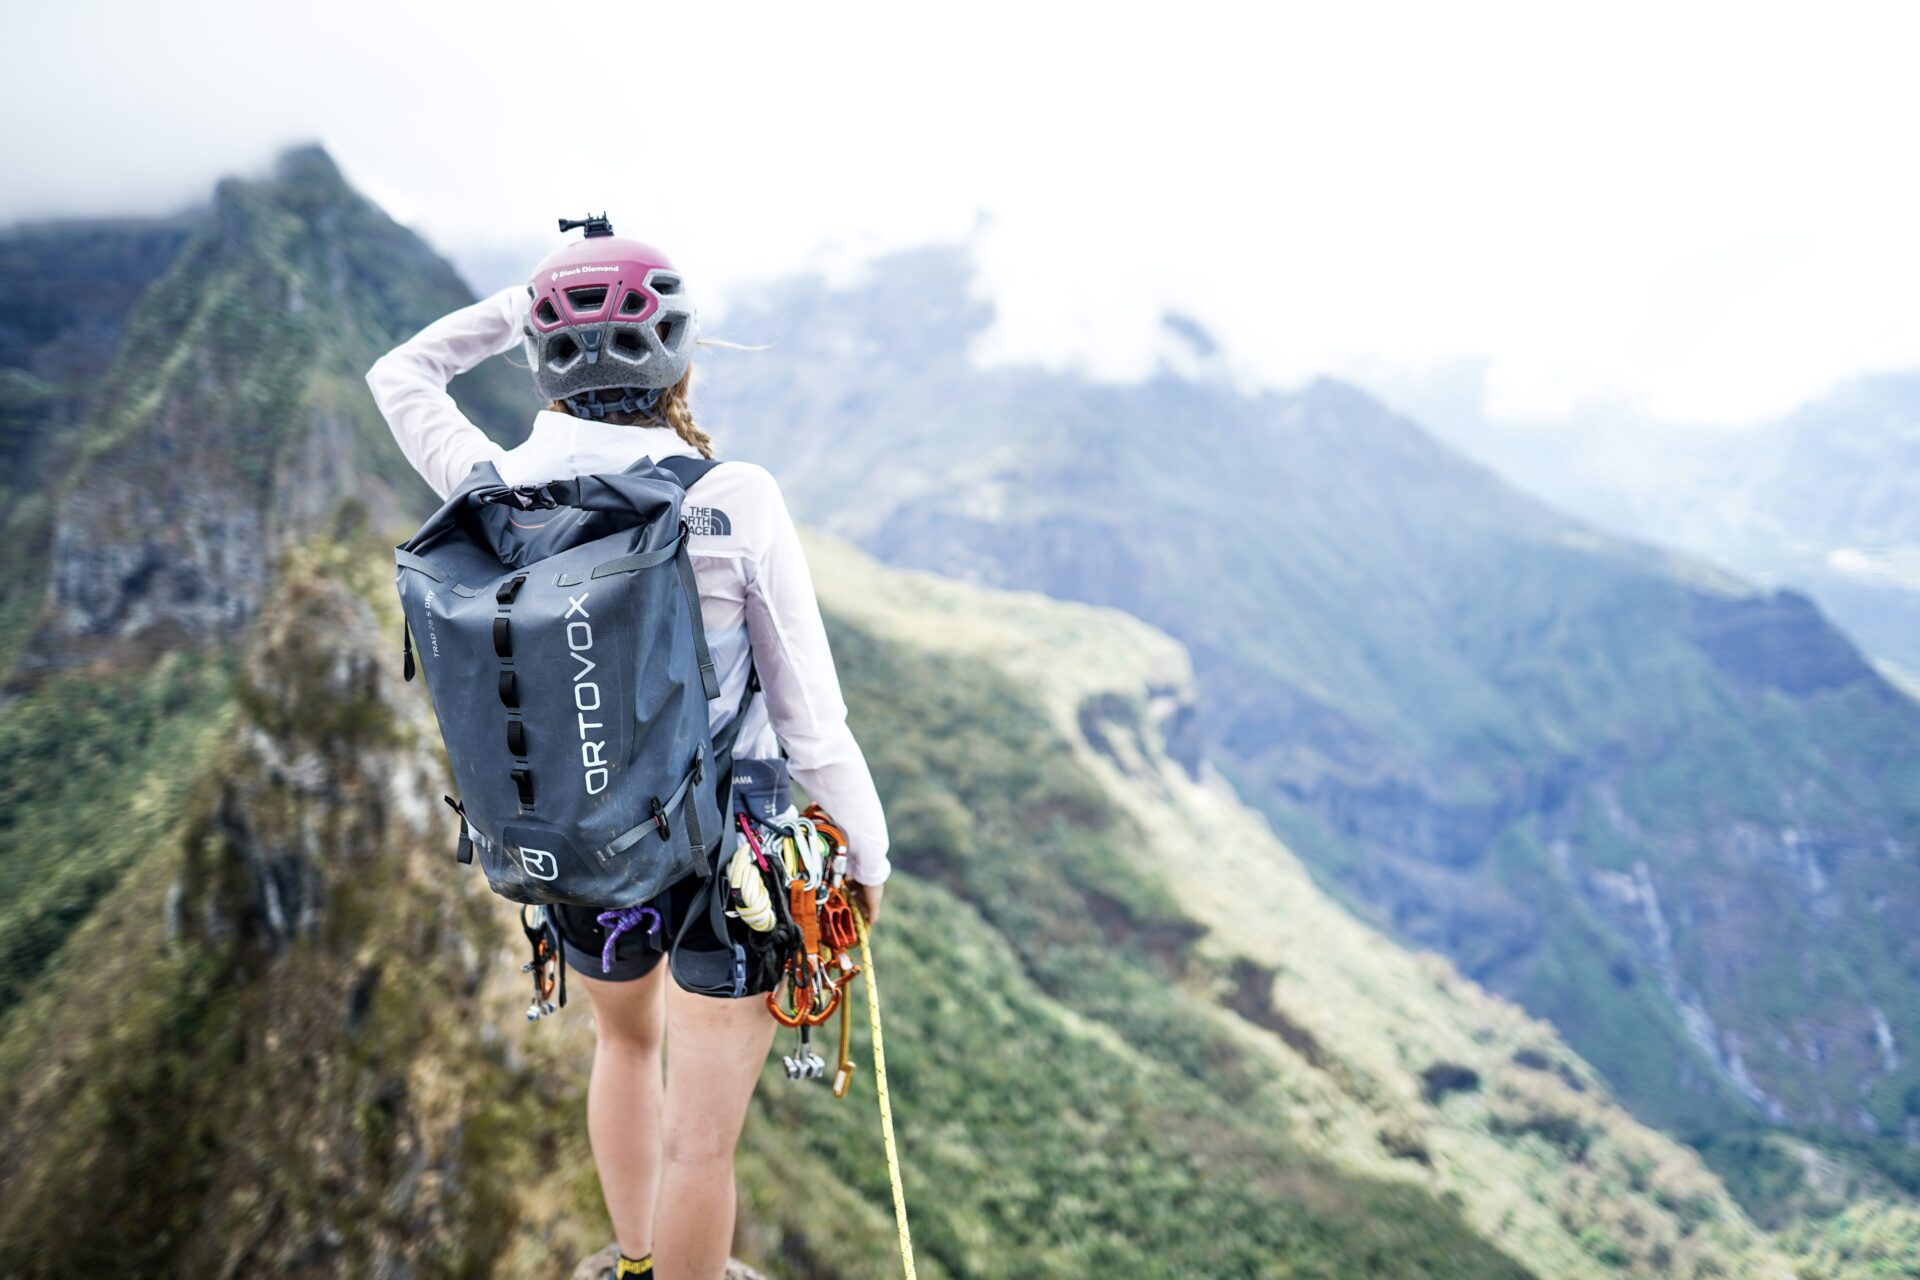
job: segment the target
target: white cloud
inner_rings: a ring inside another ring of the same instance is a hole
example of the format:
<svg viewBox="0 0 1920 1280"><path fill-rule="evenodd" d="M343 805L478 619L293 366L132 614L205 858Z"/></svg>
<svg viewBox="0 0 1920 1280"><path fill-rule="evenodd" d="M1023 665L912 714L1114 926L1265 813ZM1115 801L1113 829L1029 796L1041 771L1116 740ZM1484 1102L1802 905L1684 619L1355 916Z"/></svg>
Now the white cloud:
<svg viewBox="0 0 1920 1280"><path fill-rule="evenodd" d="M668 247L692 275L721 287L921 241L973 238L1003 320L983 358L1044 359L1123 377L1151 367L1165 341L1159 313L1174 307L1209 325L1236 371L1259 381L1482 361L1489 408L1517 417L1569 415L1596 400L1688 420L1741 422L1777 412L1860 369L1920 363L1920 171L1909 160L1920 82L1905 65L1920 33L1912 7L1608 6L1337 6L1265 14L1251 6L681 6L176 5L16 7L0 69L8 119L0 217L168 206L297 138L319 138L367 192L469 265L537 256L557 214L609 207L620 229Z"/></svg>

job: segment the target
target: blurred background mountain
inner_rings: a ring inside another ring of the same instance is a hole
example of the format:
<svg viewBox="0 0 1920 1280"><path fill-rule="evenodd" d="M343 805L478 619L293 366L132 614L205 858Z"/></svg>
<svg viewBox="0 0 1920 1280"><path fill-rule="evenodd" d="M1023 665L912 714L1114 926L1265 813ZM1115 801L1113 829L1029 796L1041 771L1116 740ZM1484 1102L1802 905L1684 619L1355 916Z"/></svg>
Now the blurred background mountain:
<svg viewBox="0 0 1920 1280"><path fill-rule="evenodd" d="M1784 417L1736 431L1663 421L1628 412L1584 414L1559 424L1491 420L1472 407L1477 401L1431 388L1399 387L1403 402L1432 414L1432 424L1446 439L1522 486L1604 529L1686 549L1759 581L1792 586L1810 595L1895 679L1912 689L1920 685L1920 393L1920 374L1886 372L1853 378Z"/></svg>
<svg viewBox="0 0 1920 1280"><path fill-rule="evenodd" d="M700 412L727 452L769 464L803 522L855 722L890 808L900 872L881 946L915 1232L929 1276L1883 1276L1920 1267L1920 940L1920 707L1875 665L1898 646L1842 632L1830 583L1773 571L1647 516L1596 527L1529 496L1347 383L1250 393L1223 376L1204 328L1167 317L1189 357L1136 385L967 359L990 315L960 249L889 255L853 280L788 279L729 311L728 333L773 350L705 355ZM581 1007L538 1029L521 1023L512 913L452 860L444 767L423 690L401 683L388 546L430 506L359 382L378 353L471 295L455 271L306 147L177 218L20 226L0 236L0 445L5 451L0 937L0 1270L62 1276L126 1265L162 1274L555 1274L606 1237L581 1121L591 1032ZM747 1130L738 1251L776 1277L891 1274L886 1188L865 1074L844 1104L768 1077ZM1898 384L1840 395L1765 437L1819 455L1728 469L1715 509L1765 511L1782 538L1899 561L1916 473ZM532 410L520 372L497 360L454 386L470 415L511 444ZM1658 540L1802 590L1759 586Z"/></svg>
<svg viewBox="0 0 1920 1280"><path fill-rule="evenodd" d="M1604 535L1521 494L1353 387L1324 379L1295 394L1246 395L1204 375L1101 388L1034 370L977 371L964 355L989 312L967 299L965 259L935 250L884 261L854 290L800 283L729 324L775 348L710 395L716 422L787 478L801 514L890 562L1122 608L1185 643L1197 669L1199 747L1341 896L1402 939L1446 953L1469 975L1553 1021L1641 1112L1667 1125L1715 1127L1746 1115L1867 1135L1920 1136L1920 1073L1899 1047L1920 1035L1912 919L1920 903L1920 708L1879 674L1803 593L1766 590L1680 555Z"/></svg>

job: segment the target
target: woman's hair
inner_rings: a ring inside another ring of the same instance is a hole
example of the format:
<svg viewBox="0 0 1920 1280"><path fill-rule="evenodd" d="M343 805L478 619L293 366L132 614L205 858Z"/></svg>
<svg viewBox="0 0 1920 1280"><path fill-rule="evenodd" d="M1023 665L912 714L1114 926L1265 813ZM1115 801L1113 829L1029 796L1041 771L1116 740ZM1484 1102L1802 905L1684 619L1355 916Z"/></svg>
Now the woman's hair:
<svg viewBox="0 0 1920 1280"><path fill-rule="evenodd" d="M608 410L600 420L625 426L671 426L678 436L707 460L713 457L711 437L696 422L690 407L690 388L693 372L691 365L677 383L664 391L654 410L650 413ZM570 406L563 400L555 400L548 406L551 410L575 416Z"/></svg>

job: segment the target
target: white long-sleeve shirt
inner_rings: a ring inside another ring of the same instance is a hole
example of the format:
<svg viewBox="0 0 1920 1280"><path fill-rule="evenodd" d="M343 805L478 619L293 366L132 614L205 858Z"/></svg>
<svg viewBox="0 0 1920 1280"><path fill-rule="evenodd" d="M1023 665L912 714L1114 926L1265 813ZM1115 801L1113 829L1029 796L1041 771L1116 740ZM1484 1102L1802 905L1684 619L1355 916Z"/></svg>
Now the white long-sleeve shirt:
<svg viewBox="0 0 1920 1280"><path fill-rule="evenodd" d="M874 885L890 874L888 830L868 765L846 722L846 710L803 548L777 482L759 465L737 460L713 469L691 487L685 501L691 553L711 655L721 679L721 695L709 704L712 728L722 728L745 690L751 657L763 690L748 708L735 749L739 758L771 758L785 745L792 776L846 829L850 877ZM407 459L438 494L447 497L480 461L491 462L509 485L527 485L586 474L619 472L640 459L698 455L669 427L626 427L544 410L536 414L530 438L511 450L497 445L462 414L445 388L452 378L519 344L528 299L516 286L441 318L376 362L366 375L373 396Z"/></svg>

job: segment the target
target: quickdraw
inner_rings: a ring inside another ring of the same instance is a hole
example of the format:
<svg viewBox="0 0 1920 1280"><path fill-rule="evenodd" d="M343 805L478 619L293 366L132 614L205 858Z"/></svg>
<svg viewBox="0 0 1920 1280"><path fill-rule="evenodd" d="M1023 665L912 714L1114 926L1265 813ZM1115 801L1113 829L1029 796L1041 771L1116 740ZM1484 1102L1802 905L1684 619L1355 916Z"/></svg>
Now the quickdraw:
<svg viewBox="0 0 1920 1280"><path fill-rule="evenodd" d="M745 840L728 867L728 879L734 890L734 914L751 928L774 928L776 912L781 908L796 940L785 962L782 982L765 997L769 1011L781 1026L797 1031L798 1047L781 1058L788 1079L824 1079L827 1063L813 1047L812 1032L839 1012L842 1020L834 1094L843 1097L852 1077L847 984L862 971L852 958L859 936L845 889L846 842L843 830L815 805L777 819L760 834L743 814L739 826ZM761 900L769 876L786 891L774 890Z"/></svg>
<svg viewBox="0 0 1920 1280"><path fill-rule="evenodd" d="M533 956L520 970L532 974L533 998L525 1014L530 1023L551 1014L566 1003L565 965L561 953L561 944L557 924L543 906L521 906L520 920Z"/></svg>

